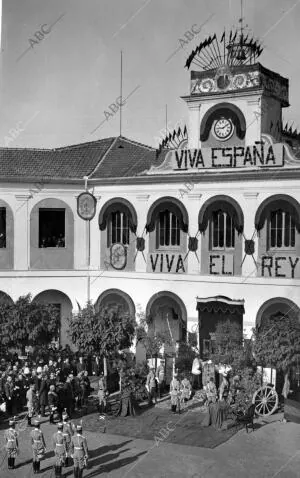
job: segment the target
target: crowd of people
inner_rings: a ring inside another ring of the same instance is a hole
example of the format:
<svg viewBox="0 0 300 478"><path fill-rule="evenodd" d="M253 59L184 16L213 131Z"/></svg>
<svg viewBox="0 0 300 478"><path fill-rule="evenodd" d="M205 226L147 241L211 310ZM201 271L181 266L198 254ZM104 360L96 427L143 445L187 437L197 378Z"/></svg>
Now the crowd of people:
<svg viewBox="0 0 300 478"><path fill-rule="evenodd" d="M180 411L183 403L187 402L196 392L198 400L203 402L203 405L208 405L223 401L229 404L234 403L235 399L241 388L240 383L241 377L237 375L233 376L231 367L223 364L215 365L210 360L205 362L201 361L199 356L196 356L193 362L191 373L187 372L179 374L178 371L174 372L169 387L169 392L171 400L171 411L174 412ZM148 398L149 406L157 403L157 401L166 390L165 371L165 364L163 360L155 370L155 367L151 367L146 380L146 389L148 393Z"/></svg>
<svg viewBox="0 0 300 478"><path fill-rule="evenodd" d="M62 358L49 358L47 362L41 359L35 362L22 360L18 357L15 361L8 361L2 358L0 362L0 371L1 375L0 380L0 409L9 416L17 415L27 407L27 418L29 426L34 415L45 417L48 412L50 423L54 423L54 415L57 414L59 420L62 420L63 411L66 410L70 418L76 409L80 410L86 406L88 398L92 390L90 383L88 367L83 357L79 357L72 360L68 357Z"/></svg>

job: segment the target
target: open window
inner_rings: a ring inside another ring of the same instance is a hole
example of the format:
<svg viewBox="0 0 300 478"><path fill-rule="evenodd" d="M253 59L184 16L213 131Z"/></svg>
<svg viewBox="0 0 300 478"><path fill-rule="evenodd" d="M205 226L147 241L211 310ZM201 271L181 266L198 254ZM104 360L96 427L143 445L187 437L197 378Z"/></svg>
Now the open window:
<svg viewBox="0 0 300 478"><path fill-rule="evenodd" d="M65 209L61 208L39 208L39 248L52 248L56 247L63 248L65 247Z"/></svg>
<svg viewBox="0 0 300 478"><path fill-rule="evenodd" d="M0 249L6 248L6 209L5 207L1 207L0 210Z"/></svg>

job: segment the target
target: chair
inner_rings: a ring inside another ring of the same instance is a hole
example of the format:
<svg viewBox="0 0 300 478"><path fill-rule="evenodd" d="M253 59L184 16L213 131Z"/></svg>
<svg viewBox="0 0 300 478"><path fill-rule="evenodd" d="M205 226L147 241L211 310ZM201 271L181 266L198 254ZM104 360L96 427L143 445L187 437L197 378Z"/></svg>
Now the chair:
<svg viewBox="0 0 300 478"><path fill-rule="evenodd" d="M237 425L239 424L243 424L246 428L248 434L248 426L251 426L253 431L254 431L254 424L255 408L255 404L251 404L248 408L245 413L238 414L236 415Z"/></svg>

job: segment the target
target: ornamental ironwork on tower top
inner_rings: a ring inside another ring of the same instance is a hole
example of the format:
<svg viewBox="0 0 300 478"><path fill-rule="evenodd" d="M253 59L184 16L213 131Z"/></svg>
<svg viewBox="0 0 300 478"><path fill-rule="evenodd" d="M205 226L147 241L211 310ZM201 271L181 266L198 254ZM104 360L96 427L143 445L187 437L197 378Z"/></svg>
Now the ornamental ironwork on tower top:
<svg viewBox="0 0 300 478"><path fill-rule="evenodd" d="M216 34L207 38L198 45L189 56L186 62L185 67L189 69L192 64L196 66L199 70L205 71L215 69L226 69L238 66L255 64L263 51L263 48L259 42L253 38L249 38L249 34L245 35L242 28L239 30L233 31L231 30L227 36L224 29L224 32L219 40Z"/></svg>

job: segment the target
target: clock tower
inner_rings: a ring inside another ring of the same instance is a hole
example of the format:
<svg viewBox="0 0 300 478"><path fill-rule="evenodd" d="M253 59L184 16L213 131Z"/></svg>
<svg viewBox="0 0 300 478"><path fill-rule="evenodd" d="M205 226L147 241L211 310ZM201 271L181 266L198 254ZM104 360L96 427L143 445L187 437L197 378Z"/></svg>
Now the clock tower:
<svg viewBox="0 0 300 478"><path fill-rule="evenodd" d="M242 27L240 31L231 32L226 36L225 31L219 41L216 34L206 39L200 43L187 59L186 66L189 70L192 64L196 69L191 71L190 80L190 94L183 97L189 108L189 125L188 130L189 148L199 148L253 145L257 141L261 141L261 134L269 134L277 141L281 141L282 129L282 108L289 106L288 90L289 86L288 80L278 74L263 67L257 60L263 50L257 41L244 35Z"/></svg>

